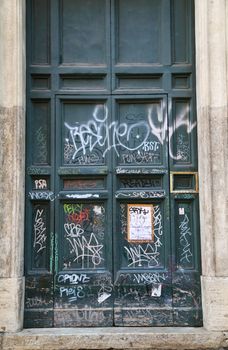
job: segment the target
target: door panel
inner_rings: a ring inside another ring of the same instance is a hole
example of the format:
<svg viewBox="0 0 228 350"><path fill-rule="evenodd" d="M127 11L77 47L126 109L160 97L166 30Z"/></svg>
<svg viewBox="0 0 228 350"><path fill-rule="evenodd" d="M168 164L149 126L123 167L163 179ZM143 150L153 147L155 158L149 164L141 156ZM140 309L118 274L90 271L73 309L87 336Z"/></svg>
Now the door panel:
<svg viewBox="0 0 228 350"><path fill-rule="evenodd" d="M126 98L126 96L122 96L121 98L115 99L114 111L119 129L116 135L117 140L114 155L116 160L117 166L137 166L162 167L167 168L168 148L166 140L167 130L167 104L165 100L160 97L155 98L151 96L141 96L137 98L133 97Z"/></svg>
<svg viewBox="0 0 228 350"><path fill-rule="evenodd" d="M120 1L116 1L116 30L118 34L116 36L117 40L117 49L116 62L119 64L147 64L160 63L161 61L160 53L161 27L161 6L162 2L158 0L142 0L139 7L137 0L122 0Z"/></svg>
<svg viewBox="0 0 228 350"><path fill-rule="evenodd" d="M113 325L112 292L112 221L109 215L111 211L111 198L107 195L111 179L108 167L110 160L110 154L107 150L109 137L107 133L109 121L111 117L108 108L109 102L101 99L83 98L77 99L65 96L57 99L57 129L56 146L59 155L58 166L59 171L56 180L58 195L56 203L56 225L59 229L57 249L58 260L55 269L54 326L109 326Z"/></svg>
<svg viewBox="0 0 228 350"><path fill-rule="evenodd" d="M27 134L25 276L25 327L135 326L198 326L202 324L200 285L200 265L196 123L194 46L194 4L192 0L27 0Z"/></svg>
<svg viewBox="0 0 228 350"><path fill-rule="evenodd" d="M107 64L107 50L108 44L106 40L106 34L108 30L109 23L107 21L106 11L109 4L104 0L60 0L61 8L60 15L61 53L60 62L64 64Z"/></svg>
<svg viewBox="0 0 228 350"><path fill-rule="evenodd" d="M171 274L168 264L170 245L170 226L168 214L169 208L168 165L167 120L167 101L166 96L153 96L127 97L123 96L115 99L114 105L115 115L120 122L127 125L126 133L122 138L121 145L115 153L114 208L113 220L114 224L113 236L114 242L114 289L115 293L114 306L114 324L120 326L155 325L172 324L172 303Z"/></svg>

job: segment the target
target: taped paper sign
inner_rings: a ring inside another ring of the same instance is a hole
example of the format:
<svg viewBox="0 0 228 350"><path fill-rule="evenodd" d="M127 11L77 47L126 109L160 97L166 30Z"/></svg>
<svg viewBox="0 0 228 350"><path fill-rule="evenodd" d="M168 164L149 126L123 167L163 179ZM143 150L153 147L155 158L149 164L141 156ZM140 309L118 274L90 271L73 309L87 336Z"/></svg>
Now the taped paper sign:
<svg viewBox="0 0 228 350"><path fill-rule="evenodd" d="M162 284L157 284L159 285L155 285L152 287L151 294L152 297L160 297L161 295L162 288Z"/></svg>
<svg viewBox="0 0 228 350"><path fill-rule="evenodd" d="M99 295L98 299L98 303L100 304L110 297L112 295L109 293L104 292L103 294Z"/></svg>
<svg viewBox="0 0 228 350"><path fill-rule="evenodd" d="M179 210L179 215L184 215L185 213L185 209L180 207Z"/></svg>
<svg viewBox="0 0 228 350"><path fill-rule="evenodd" d="M127 236L128 241L132 243L145 242L153 242L154 238L153 215L153 205L149 204L128 204L127 207L127 211L128 223L127 221L128 228L127 233L128 231L128 238Z"/></svg>

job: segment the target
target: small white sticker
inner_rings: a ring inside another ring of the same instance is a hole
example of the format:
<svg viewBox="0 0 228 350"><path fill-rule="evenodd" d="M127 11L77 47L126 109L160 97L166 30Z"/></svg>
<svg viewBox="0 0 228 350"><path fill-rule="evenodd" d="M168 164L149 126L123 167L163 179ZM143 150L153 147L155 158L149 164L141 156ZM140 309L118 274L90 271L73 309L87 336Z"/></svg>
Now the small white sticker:
<svg viewBox="0 0 228 350"><path fill-rule="evenodd" d="M162 284L157 284L159 285L154 285L152 288L151 292L151 296L156 297L160 297L161 295L162 288Z"/></svg>
<svg viewBox="0 0 228 350"><path fill-rule="evenodd" d="M98 298L98 302L99 304L103 302L111 296L112 295L108 293L105 293L101 294Z"/></svg>
<svg viewBox="0 0 228 350"><path fill-rule="evenodd" d="M184 215L185 213L185 209L183 208L179 208L179 215Z"/></svg>

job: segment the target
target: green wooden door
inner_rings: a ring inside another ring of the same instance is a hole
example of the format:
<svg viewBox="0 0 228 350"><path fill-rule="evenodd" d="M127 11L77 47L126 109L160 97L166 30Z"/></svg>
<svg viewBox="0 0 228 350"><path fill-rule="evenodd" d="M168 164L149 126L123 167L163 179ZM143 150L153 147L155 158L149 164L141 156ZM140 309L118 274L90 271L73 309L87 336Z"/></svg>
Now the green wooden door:
<svg viewBox="0 0 228 350"><path fill-rule="evenodd" d="M35 0L27 2L27 60L28 64L27 95L27 192L25 263L26 286L25 305L25 327L124 326L197 326L201 325L200 278L196 125L194 83L194 63L193 2L189 0L118 0Z"/></svg>

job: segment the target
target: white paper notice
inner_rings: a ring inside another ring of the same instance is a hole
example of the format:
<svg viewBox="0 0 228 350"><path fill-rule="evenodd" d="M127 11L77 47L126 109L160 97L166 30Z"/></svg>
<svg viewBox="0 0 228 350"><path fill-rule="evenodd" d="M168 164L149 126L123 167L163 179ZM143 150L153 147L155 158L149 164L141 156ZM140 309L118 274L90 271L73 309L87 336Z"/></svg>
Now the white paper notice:
<svg viewBox="0 0 228 350"><path fill-rule="evenodd" d="M152 287L151 296L156 297L160 297L161 295L162 288L162 284L157 284L159 285L155 285Z"/></svg>
<svg viewBox="0 0 228 350"><path fill-rule="evenodd" d="M153 241L153 205L129 204L128 205L128 241L133 242L138 242L143 241L147 242L149 241Z"/></svg>
<svg viewBox="0 0 228 350"><path fill-rule="evenodd" d="M104 292L104 293L99 296L98 298L98 302L99 304L103 302L111 296L111 294L107 293Z"/></svg>
<svg viewBox="0 0 228 350"><path fill-rule="evenodd" d="M185 213L185 209L183 208L179 208L179 215L184 215Z"/></svg>

